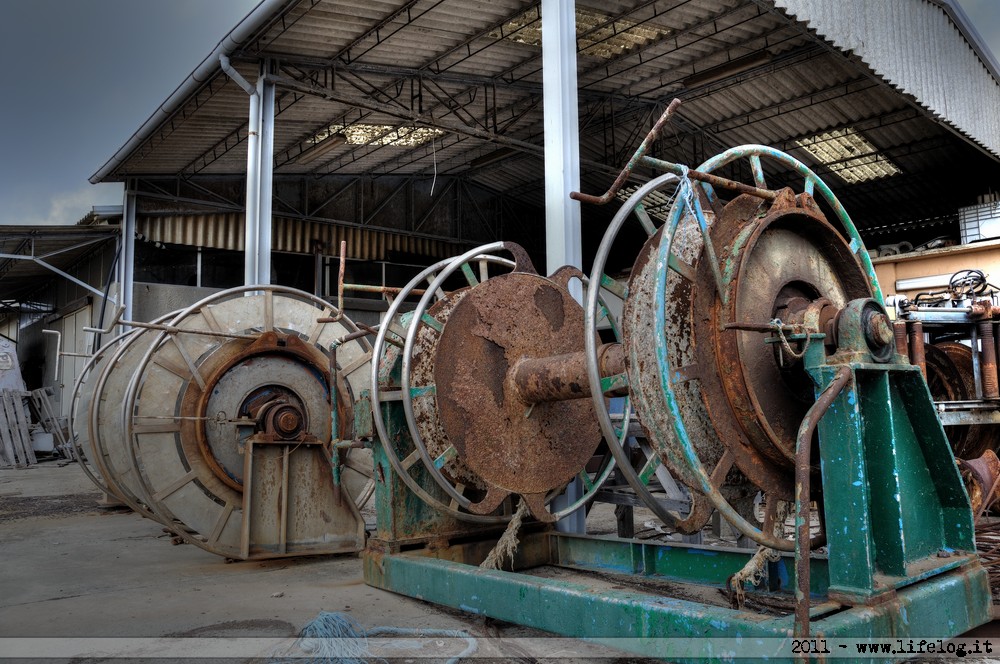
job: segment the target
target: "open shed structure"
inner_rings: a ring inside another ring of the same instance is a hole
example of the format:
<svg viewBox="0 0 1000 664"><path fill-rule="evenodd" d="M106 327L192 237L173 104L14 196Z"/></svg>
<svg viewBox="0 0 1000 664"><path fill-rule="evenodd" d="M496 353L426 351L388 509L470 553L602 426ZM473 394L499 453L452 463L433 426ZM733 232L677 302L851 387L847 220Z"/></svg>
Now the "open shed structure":
<svg viewBox="0 0 1000 664"><path fill-rule="evenodd" d="M271 251L335 253L336 240L347 239L352 258L381 259L392 253L429 258L455 252L458 247L502 238L542 247L546 172L544 156L542 2L527 0L390 0L265 0L238 25L92 178L92 182L126 182L126 221L135 216L142 234L156 241L243 250L244 227L253 251L260 249L256 218L272 218ZM951 0L895 0L880 3L786 0L579 0L575 5L579 153L584 191L603 191L672 98L684 101L670 131L651 149L654 156L692 165L730 146L757 142L790 152L829 180L869 244L957 234L957 209L991 190L1000 172L1000 93L996 62ZM605 212L583 209L584 264L599 235ZM779 184L784 174L768 172L768 179Z"/></svg>

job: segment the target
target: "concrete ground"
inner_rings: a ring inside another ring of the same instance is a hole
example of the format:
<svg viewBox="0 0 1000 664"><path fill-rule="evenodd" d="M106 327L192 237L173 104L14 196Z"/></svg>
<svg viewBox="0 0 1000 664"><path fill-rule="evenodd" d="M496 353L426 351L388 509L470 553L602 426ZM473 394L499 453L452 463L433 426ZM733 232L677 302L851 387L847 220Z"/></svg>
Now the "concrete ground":
<svg viewBox="0 0 1000 664"><path fill-rule="evenodd" d="M361 563L357 556L314 557L258 562L230 562L190 545L173 545L161 525L127 511L101 508L96 504L100 494L75 463L62 465L50 460L28 469L0 469L0 658L32 652L37 643L9 639L13 637L43 637L68 647L85 637L143 637L142 641L86 641L77 643L106 652L139 643L143 649L157 645L149 637L268 637L287 640L322 611L346 613L366 629L378 626L463 630L479 640L479 656L495 655L498 660L532 662L553 652L576 659L585 655L634 662L614 651L570 639L551 639L544 633L452 611L368 587L363 583ZM63 659L91 664L109 658L93 655L82 657ZM500 647L498 637L519 639L520 646ZM188 639L182 643L211 647L218 642ZM273 643L263 642L253 653L270 654Z"/></svg>
<svg viewBox="0 0 1000 664"><path fill-rule="evenodd" d="M538 631L453 611L368 587L364 584L358 556L315 557L258 562L230 562L190 545L173 545L161 525L124 510L98 507L99 494L75 463L65 464L49 461L27 469L0 469L0 659L44 656L77 664L159 657L227 658L233 661L268 661L277 653L295 652L294 636L322 611L344 613L366 629L379 627L462 630L476 639L478 656L503 661L568 661L639 662L618 652L572 639L559 639ZM464 640L396 640L383 641L372 650L399 662L425 662L428 655L455 655L467 645ZM968 636L996 637L1000 632L995 621ZM637 531L646 525L643 513L636 514ZM603 519L609 531L614 529L613 515Z"/></svg>

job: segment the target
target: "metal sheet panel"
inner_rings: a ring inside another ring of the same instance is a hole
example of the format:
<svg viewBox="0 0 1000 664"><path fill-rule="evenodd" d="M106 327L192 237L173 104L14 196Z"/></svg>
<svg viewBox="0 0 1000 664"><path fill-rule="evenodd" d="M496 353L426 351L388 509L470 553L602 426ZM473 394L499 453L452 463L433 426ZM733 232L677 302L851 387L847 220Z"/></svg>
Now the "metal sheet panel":
<svg viewBox="0 0 1000 664"><path fill-rule="evenodd" d="M839 49L852 52L882 78L902 92L911 95L926 109L996 155L1000 155L1000 86L959 29L942 8L925 0L775 0L776 5L803 22Z"/></svg>
<svg viewBox="0 0 1000 664"><path fill-rule="evenodd" d="M275 218L272 234L272 250L278 252L312 254L314 245L319 242L325 255L338 255L340 241L347 241L347 257L360 260L385 260L389 252L414 254L436 259L456 255L466 248L466 243L454 243L432 238L383 231L353 226L280 218ZM137 221L138 232L152 241L174 244L240 251L244 251L244 222L242 213L223 214L159 216L140 217Z"/></svg>

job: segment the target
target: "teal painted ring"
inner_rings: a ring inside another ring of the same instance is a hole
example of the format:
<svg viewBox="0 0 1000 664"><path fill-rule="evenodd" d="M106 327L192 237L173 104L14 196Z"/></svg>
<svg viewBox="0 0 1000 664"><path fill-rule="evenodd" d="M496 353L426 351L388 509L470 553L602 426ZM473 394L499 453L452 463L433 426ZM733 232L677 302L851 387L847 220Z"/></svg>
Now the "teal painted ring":
<svg viewBox="0 0 1000 664"><path fill-rule="evenodd" d="M851 249L859 259L871 286L874 299L884 306L884 295L878 283L873 264L855 225L844 207L828 185L814 173L811 169L791 155L767 146L751 144L731 148L707 160L695 170L709 173L736 160L743 158L757 158L765 156L791 168L804 178L805 184L805 191L811 194L817 189L825 201L832 207L848 236ZM703 184L708 193L711 189L711 185Z"/></svg>
<svg viewBox="0 0 1000 664"><path fill-rule="evenodd" d="M656 257L656 285L653 305L655 309L654 341L663 405L669 414L680 449L681 458L698 482L698 487L720 513L739 531L762 545L782 551L794 551L794 541L777 538L759 529L737 513L725 498L712 484L695 450L682 419L670 379L671 371L666 342L667 327L665 318L667 266L675 233L686 208L685 196L678 195L671 209L666 231L662 234ZM807 191L817 188L836 213L849 237L851 249L859 258L871 285L874 299L884 304L884 299L870 259L855 226L846 211L826 184L810 169L790 155L766 146L756 145L745 145L732 148L704 162L697 170L704 172L711 172L738 159L765 156L791 167L805 178ZM711 199L715 194L709 186L705 190ZM759 165L754 164L755 175L760 171Z"/></svg>

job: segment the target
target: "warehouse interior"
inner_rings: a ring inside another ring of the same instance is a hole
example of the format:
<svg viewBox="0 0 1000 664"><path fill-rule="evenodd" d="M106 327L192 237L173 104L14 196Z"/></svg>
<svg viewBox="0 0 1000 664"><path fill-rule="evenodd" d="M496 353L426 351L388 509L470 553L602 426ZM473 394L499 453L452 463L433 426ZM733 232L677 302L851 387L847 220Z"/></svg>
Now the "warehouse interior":
<svg viewBox="0 0 1000 664"><path fill-rule="evenodd" d="M954 0L613 0L377 0L262 0L94 173L90 183L124 183L123 205L93 210L73 226L0 228L0 334L17 344L26 389L48 388L78 463L103 492L198 550L241 562L357 552L368 587L570 638L640 638L617 646L638 657L667 657L656 638L774 637L774 657L791 637L961 636L992 620L993 596L972 525L986 529L1000 471L996 456L998 308L987 279L1000 268L992 217L1000 178L1000 65ZM815 231L790 231L809 278L769 279L743 256L770 251L765 226L786 213ZM776 294L760 315L735 276L744 269ZM482 572L478 565L521 527L508 561ZM636 539L636 527L663 522L658 543ZM576 331L556 334L546 296ZM532 573L537 568L578 571L586 581ZM569 193L608 194L606 206L573 200ZM720 562L708 567L689 562L706 549ZM831 471L834 439L849 462ZM805 397L766 399L776 386ZM706 301L701 283L715 284L720 299ZM767 332L766 353L749 350ZM699 322L703 306L719 331ZM719 416L722 394L735 416ZM489 383L495 365L507 382Z"/></svg>

